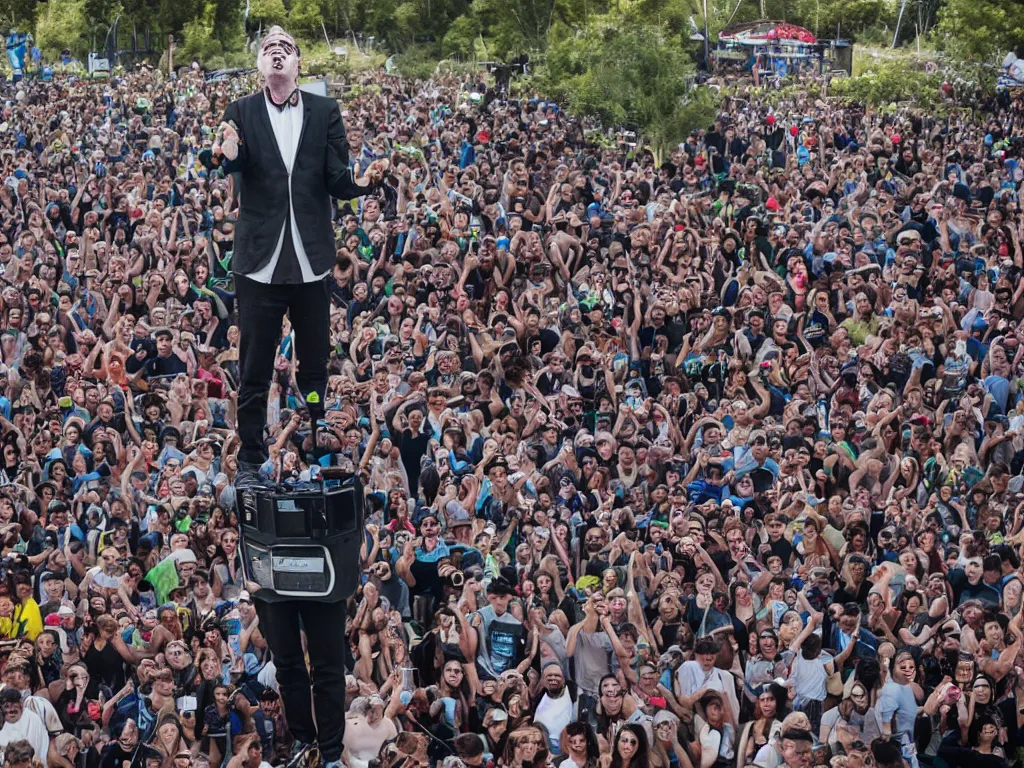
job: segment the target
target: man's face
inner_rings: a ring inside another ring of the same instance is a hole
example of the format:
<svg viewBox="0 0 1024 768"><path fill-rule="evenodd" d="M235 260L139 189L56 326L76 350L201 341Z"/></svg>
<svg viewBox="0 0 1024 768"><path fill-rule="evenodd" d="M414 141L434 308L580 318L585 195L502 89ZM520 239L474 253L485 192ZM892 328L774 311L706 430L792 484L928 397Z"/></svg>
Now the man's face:
<svg viewBox="0 0 1024 768"><path fill-rule="evenodd" d="M840 627L843 632L849 635L856 629L857 623L857 617L852 615L847 615L845 614L840 617L839 622Z"/></svg>
<svg viewBox="0 0 1024 768"><path fill-rule="evenodd" d="M64 584L62 580L58 579L51 579L44 583L44 589L49 601L51 602L55 602L59 600L63 594L64 590Z"/></svg>
<svg viewBox="0 0 1024 768"><path fill-rule="evenodd" d="M498 615L504 615L507 611L508 606L511 596L509 595L488 594L487 597L489 603Z"/></svg>
<svg viewBox="0 0 1024 768"><path fill-rule="evenodd" d="M6 684L17 690L24 690L28 688L29 682L29 677L23 668L17 666L13 666L8 670L6 670L3 677Z"/></svg>
<svg viewBox="0 0 1024 768"><path fill-rule="evenodd" d="M983 572L982 562L980 559L972 558L965 563L964 572L967 579L971 584L977 584L981 579Z"/></svg>
<svg viewBox="0 0 1024 768"><path fill-rule="evenodd" d="M894 667L894 671L906 681L910 681L914 678L916 671L916 666L914 660L908 656L904 656L897 661Z"/></svg>
<svg viewBox="0 0 1024 768"><path fill-rule="evenodd" d="M11 723L15 723L20 720L22 713L23 706L22 702L19 700L2 704L2 710L5 721Z"/></svg>
<svg viewBox="0 0 1024 768"><path fill-rule="evenodd" d="M294 41L290 36L282 32L276 32L267 36L262 44L257 63L260 74L267 80L268 84L279 84L284 85L296 82L299 70L299 53Z"/></svg>
<svg viewBox="0 0 1024 768"><path fill-rule="evenodd" d="M742 531L738 529L734 529L727 534L727 541L730 554L733 558L740 558L745 555L746 543Z"/></svg>
<svg viewBox="0 0 1024 768"><path fill-rule="evenodd" d="M812 743L804 741L796 741L788 739L783 739L782 759L789 768L803 768L811 763L812 752Z"/></svg>
<svg viewBox="0 0 1024 768"><path fill-rule="evenodd" d="M564 678L560 668L556 665L551 665L544 671L544 681L545 689L551 694L559 694L562 690L565 684Z"/></svg>

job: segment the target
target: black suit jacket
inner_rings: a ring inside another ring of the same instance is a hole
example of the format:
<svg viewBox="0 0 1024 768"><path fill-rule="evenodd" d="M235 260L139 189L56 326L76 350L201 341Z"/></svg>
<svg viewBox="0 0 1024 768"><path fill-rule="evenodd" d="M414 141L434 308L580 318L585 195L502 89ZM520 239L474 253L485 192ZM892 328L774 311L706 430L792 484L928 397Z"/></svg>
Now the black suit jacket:
<svg viewBox="0 0 1024 768"><path fill-rule="evenodd" d="M240 211L235 231L232 270L239 274L250 274L266 266L272 258L290 209L288 176L267 111L263 90L229 104L222 120L234 122L241 140L237 159L228 161L225 157L220 166L226 173L240 173ZM339 106L333 99L303 92L301 96L303 115L302 129L292 171L291 186L291 205L303 246L313 272L317 274L328 272L336 261L331 198L350 199L366 194L370 189L355 185L349 165L348 145Z"/></svg>

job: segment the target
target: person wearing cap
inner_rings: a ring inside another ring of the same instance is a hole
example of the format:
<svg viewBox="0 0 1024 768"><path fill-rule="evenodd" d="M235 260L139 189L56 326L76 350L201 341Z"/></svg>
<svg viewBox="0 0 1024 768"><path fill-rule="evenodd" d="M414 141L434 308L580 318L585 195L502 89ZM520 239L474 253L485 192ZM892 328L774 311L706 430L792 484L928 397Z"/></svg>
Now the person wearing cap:
<svg viewBox="0 0 1024 768"><path fill-rule="evenodd" d="M60 716L52 703L46 697L32 695L30 687L32 670L29 662L20 658L12 658L4 669L3 674L3 680L4 686L21 692L24 705L26 710L35 714L40 718L51 737L60 733L65 729Z"/></svg>
<svg viewBox="0 0 1024 768"><path fill-rule="evenodd" d="M226 768L266 768L269 764L265 762L260 738L258 732L242 733L234 738L232 757L227 761Z"/></svg>
<svg viewBox="0 0 1024 768"><path fill-rule="evenodd" d="M788 728L779 733L780 767L791 768L808 768L811 762L814 743L814 734L809 730L798 728Z"/></svg>
<svg viewBox="0 0 1024 768"><path fill-rule="evenodd" d="M696 639L693 652L694 658L683 663L677 672L678 698L682 706L691 708L700 702L704 696L710 692L717 694L723 709L725 720L734 726L739 722L739 707L735 684L714 664L720 649L719 643L714 636L710 635Z"/></svg>
<svg viewBox="0 0 1024 768"><path fill-rule="evenodd" d="M526 630L522 622L508 612L509 602L514 592L506 578L499 576L490 581L486 588L487 604L469 616L469 626L473 631L468 633L463 650L467 658L475 659L478 673L482 679L488 678L495 679L508 670L516 670L529 664L537 650L536 643L528 650L526 646Z"/></svg>
<svg viewBox="0 0 1024 768"><path fill-rule="evenodd" d="M951 569L948 574L948 580L953 589L955 604L958 606L969 600L977 600L988 607L998 609L1001 603L1001 596L998 589L984 582L984 560L980 557L970 557L963 559L963 566Z"/></svg>
<svg viewBox="0 0 1024 768"><path fill-rule="evenodd" d="M508 727L509 715L501 706L492 706L485 711L481 723L482 732L481 736L484 742L484 760L489 763L499 756L503 748ZM481 689L485 697L494 695L497 691L496 681L485 681L482 685Z"/></svg>

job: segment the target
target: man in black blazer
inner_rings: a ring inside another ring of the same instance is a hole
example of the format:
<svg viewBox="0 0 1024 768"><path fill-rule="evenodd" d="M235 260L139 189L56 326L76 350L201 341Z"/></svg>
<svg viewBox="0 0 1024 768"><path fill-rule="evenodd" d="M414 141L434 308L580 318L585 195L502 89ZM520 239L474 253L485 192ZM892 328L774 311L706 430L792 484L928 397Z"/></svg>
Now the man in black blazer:
<svg viewBox="0 0 1024 768"><path fill-rule="evenodd" d="M241 441L235 487L239 492L259 482L259 468L267 459L264 436L269 388L278 351L283 317L287 311L295 334L295 351L299 365L296 379L310 415L311 449L315 454L317 423L322 418L330 348L330 302L328 280L336 260L331 198L350 199L366 194L378 184L387 164L372 165L365 183L356 183L350 170L346 135L336 101L298 91L299 50L293 38L279 27L272 27L262 42L257 65L267 85L265 89L229 104L211 152L204 155L207 165L239 176L240 213L236 226L232 261L241 332L238 430ZM338 628L345 626L344 602L266 601L257 590L252 595L263 633L272 651L290 729L296 738L295 765L310 763L308 748L316 742L328 768L340 765L345 709L344 644L336 643ZM299 623L306 631L313 685L305 663Z"/></svg>
<svg viewBox="0 0 1024 768"><path fill-rule="evenodd" d="M260 465L268 459L264 441L268 392L274 370L283 315L288 312L295 335L295 352L300 363L296 378L308 409L315 446L316 423L324 416L323 402L330 348L330 304L328 280L336 259L331 197L346 200L368 194L380 181L384 166L377 164L367 172L366 183L356 183L350 170L347 139L339 107L333 99L301 92L297 85L300 52L292 37L279 27L272 27L261 44L258 67L266 82L265 89L229 104L207 163L229 174L239 173L240 214L236 225L232 269L235 277L241 336L240 360L241 378L237 413L241 445L236 486L251 486L257 479Z"/></svg>

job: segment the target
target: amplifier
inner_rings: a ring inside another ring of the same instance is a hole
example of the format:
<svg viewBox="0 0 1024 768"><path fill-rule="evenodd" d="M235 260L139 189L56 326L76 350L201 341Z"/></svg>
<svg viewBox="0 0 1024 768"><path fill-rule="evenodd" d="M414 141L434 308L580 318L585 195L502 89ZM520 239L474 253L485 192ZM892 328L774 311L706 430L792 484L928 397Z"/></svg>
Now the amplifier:
<svg viewBox="0 0 1024 768"><path fill-rule="evenodd" d="M357 477L349 476L333 487L315 483L292 487L254 487L243 492L240 501L241 544L247 577L259 586L253 596L269 602L300 599L328 602L344 601L356 591L360 575L359 554L364 535L364 491Z"/></svg>

